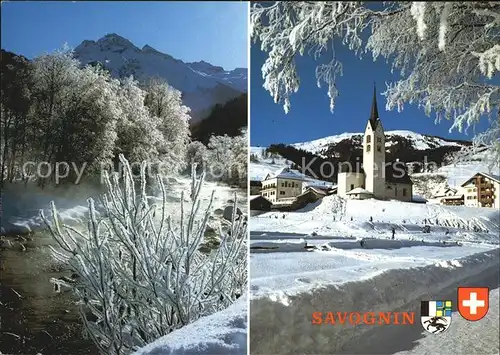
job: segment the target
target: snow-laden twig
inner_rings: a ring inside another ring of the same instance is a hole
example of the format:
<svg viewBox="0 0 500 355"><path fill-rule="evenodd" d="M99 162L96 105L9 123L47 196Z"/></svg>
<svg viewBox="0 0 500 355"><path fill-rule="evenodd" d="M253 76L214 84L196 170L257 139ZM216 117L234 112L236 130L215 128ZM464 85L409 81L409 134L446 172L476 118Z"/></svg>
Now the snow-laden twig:
<svg viewBox="0 0 500 355"><path fill-rule="evenodd" d="M208 256L200 251L211 210L214 194L205 210L201 211L200 196L205 174L197 178L193 168L191 192L191 205L188 209L181 197L181 218L179 222L166 215L166 189L160 176L156 179L161 188L163 200L160 206L150 205L146 195L145 165L142 166L139 187L137 191L128 161L119 156L124 168L122 182L115 176L105 176L107 191L102 200L106 218L98 219L93 199L88 200L90 214L86 234L59 223L56 207L52 204L52 223L41 213L43 219L60 248L53 248L53 257L69 264L80 277L71 286L79 299L80 311L87 335L95 342L102 354L126 354L201 317L226 308L245 292L247 280L246 261L246 222L241 218L237 219L235 199L229 233L225 233L219 227L220 246ZM159 207L162 212L158 219L154 219L155 211ZM95 321L88 320L88 311L96 317Z"/></svg>

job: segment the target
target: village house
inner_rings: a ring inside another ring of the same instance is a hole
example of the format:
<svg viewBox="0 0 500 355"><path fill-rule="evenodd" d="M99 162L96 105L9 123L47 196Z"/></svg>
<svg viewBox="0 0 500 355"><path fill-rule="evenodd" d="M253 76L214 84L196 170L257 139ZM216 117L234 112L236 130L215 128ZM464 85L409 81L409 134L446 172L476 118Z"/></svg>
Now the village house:
<svg viewBox="0 0 500 355"><path fill-rule="evenodd" d="M369 198L386 199L393 199L403 201L412 201L413 191L413 183L410 178L405 164L399 161L386 163L385 158L385 133L378 112L375 88L373 98L370 118L367 123L363 139L363 161L353 166L349 164L342 164L338 174L338 187L337 194L342 197L347 198L365 199Z"/></svg>
<svg viewBox="0 0 500 355"><path fill-rule="evenodd" d="M306 181L304 175L294 171L287 167L282 169L275 174L268 174L262 182L262 186L261 195L266 198L274 204L277 203L292 203L295 199L295 198L303 193L303 186Z"/></svg>
<svg viewBox="0 0 500 355"><path fill-rule="evenodd" d="M464 196L463 189L461 188L445 187L447 188L442 189L436 193L432 196L432 200L433 200L440 204L447 205L453 205L455 206L464 205Z"/></svg>
<svg viewBox="0 0 500 355"><path fill-rule="evenodd" d="M499 196L500 186L500 176L479 172L473 176L461 185L464 190L464 202L465 206L474 207L490 207L498 209L500 208L500 200Z"/></svg>
<svg viewBox="0 0 500 355"><path fill-rule="evenodd" d="M257 196L250 196L250 210L253 211L270 211L272 206L272 203L264 197L260 195L255 195Z"/></svg>

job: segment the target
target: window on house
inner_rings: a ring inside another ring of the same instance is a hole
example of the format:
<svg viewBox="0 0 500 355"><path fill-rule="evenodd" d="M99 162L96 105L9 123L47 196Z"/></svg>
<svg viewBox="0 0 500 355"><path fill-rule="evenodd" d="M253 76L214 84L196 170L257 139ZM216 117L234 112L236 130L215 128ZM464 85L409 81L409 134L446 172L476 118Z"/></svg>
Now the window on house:
<svg viewBox="0 0 500 355"><path fill-rule="evenodd" d="M395 196L397 196L397 187L395 187Z"/></svg>
<svg viewBox="0 0 500 355"><path fill-rule="evenodd" d="M367 145L366 151L369 152L370 152L371 148L370 150L370 145Z"/></svg>
<svg viewBox="0 0 500 355"><path fill-rule="evenodd" d="M377 137L377 142L379 143L383 142L382 141L381 137Z"/></svg>
<svg viewBox="0 0 500 355"><path fill-rule="evenodd" d="M281 185L283 187L285 187L285 183L283 181Z"/></svg>
<svg viewBox="0 0 500 355"><path fill-rule="evenodd" d="M377 146L377 151L380 152L381 152L381 146Z"/></svg>
<svg viewBox="0 0 500 355"><path fill-rule="evenodd" d="M408 189L404 188L403 187L402 196L406 196L407 194L407 190Z"/></svg>
<svg viewBox="0 0 500 355"><path fill-rule="evenodd" d="M280 191L280 195L285 195L285 191Z"/></svg>
<svg viewBox="0 0 500 355"><path fill-rule="evenodd" d="M354 189L354 184L351 184L350 187L351 190Z"/></svg>
<svg viewBox="0 0 500 355"><path fill-rule="evenodd" d="M366 138L366 142L369 143L371 142L371 137L369 134Z"/></svg>

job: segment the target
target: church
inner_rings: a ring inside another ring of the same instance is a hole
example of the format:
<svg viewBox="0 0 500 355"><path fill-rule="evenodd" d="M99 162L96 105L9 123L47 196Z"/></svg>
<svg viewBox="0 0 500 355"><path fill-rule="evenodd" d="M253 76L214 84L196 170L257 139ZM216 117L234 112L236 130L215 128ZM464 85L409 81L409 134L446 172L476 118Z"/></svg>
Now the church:
<svg viewBox="0 0 500 355"><path fill-rule="evenodd" d="M337 194L342 197L353 199L367 199L372 198L388 200L412 201L413 189L413 183L408 174L405 164L399 161L391 162L385 162L385 133L378 112L376 97L376 91L374 87L373 99L370 117L366 125L365 132L363 138L363 161L356 164L342 163L339 170L338 177L338 187Z"/></svg>

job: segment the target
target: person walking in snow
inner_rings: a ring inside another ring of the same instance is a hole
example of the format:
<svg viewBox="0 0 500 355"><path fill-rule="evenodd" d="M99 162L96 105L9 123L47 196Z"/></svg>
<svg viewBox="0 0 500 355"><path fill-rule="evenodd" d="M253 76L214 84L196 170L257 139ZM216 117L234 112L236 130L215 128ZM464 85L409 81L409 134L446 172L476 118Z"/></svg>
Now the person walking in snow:
<svg viewBox="0 0 500 355"><path fill-rule="evenodd" d="M374 217L370 216L369 221L372 222L373 222L373 218Z"/></svg>
<svg viewBox="0 0 500 355"><path fill-rule="evenodd" d="M392 227L392 238L394 241L395 237L395 229L396 228Z"/></svg>

